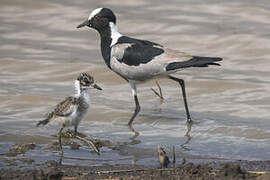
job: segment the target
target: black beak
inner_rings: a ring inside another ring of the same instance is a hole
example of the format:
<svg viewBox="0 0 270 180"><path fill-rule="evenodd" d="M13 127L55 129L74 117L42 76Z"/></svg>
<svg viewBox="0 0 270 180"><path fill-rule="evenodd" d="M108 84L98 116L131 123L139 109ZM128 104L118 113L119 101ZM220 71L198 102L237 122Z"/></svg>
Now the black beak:
<svg viewBox="0 0 270 180"><path fill-rule="evenodd" d="M85 21L76 27L79 28L86 26L90 26L90 24L89 20L87 20Z"/></svg>
<svg viewBox="0 0 270 180"><path fill-rule="evenodd" d="M97 90L101 90L103 89L96 84L95 85L94 83L93 88L99 89Z"/></svg>

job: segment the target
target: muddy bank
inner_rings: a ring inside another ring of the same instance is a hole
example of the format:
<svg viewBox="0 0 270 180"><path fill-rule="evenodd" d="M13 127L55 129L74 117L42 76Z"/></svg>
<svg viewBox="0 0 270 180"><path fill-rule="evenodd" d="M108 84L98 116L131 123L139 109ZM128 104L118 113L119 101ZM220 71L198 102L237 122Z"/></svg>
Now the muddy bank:
<svg viewBox="0 0 270 180"><path fill-rule="evenodd" d="M144 164L133 162L122 164L120 160L103 161L102 165L97 165L95 161L101 161L97 158L111 159L114 155L111 151L105 152L103 150L101 155L97 155L88 147L82 142L75 138L73 131L67 130L62 133L63 141L63 145L66 147L64 157L58 155L56 160L41 159L32 156L34 151L42 153L53 153L58 154L59 146L58 142L50 143L46 145L36 145L35 143L11 144L9 151L0 157L0 176L0 180L5 179L263 179L270 179L270 161L229 160L216 158L206 158L185 155L184 153L176 152L176 161L175 166L172 160L168 168L160 169L157 154L152 152L151 158L145 158ZM113 151L117 151L124 156L125 149L130 152L134 147L127 148L127 144L121 144L104 140L90 138L79 132L80 137L86 140L91 140L96 147L100 149L107 148ZM82 154L83 148L87 147L90 154L98 159L96 160L89 160L87 165L80 164L84 159L77 158L76 165L67 164L67 159L76 159L76 157L69 157L70 152L78 154L78 149ZM147 154L147 151L143 151L144 155ZM171 157L170 153L166 154ZM148 162L152 161L152 165ZM137 152L140 154L143 152Z"/></svg>
<svg viewBox="0 0 270 180"><path fill-rule="evenodd" d="M161 169L150 167L144 167L140 166L136 167L121 165L110 166L110 165L105 166L93 167L76 166L60 165L56 162L48 162L46 167L33 169L16 169L10 168L8 169L4 168L0 169L0 179L59 179L227 179L258 179L265 180L270 178L270 174L268 173L256 171L248 171L237 162L233 162L221 164L219 167L213 167L213 164L197 164L189 163L175 168L171 168ZM265 164L265 165L269 166L269 162L261 162L261 165Z"/></svg>

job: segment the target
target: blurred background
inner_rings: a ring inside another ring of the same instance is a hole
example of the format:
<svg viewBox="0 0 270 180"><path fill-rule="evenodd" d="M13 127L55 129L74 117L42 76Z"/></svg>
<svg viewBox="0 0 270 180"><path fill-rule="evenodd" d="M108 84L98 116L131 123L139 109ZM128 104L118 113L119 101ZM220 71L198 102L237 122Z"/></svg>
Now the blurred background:
<svg viewBox="0 0 270 180"><path fill-rule="evenodd" d="M103 91L91 90L91 106L86 117L81 123L78 130L88 136L111 141L118 145L119 149L101 148L101 156L89 154L89 148L83 148L78 151L73 151L68 147L63 148L69 158L64 158L62 163L91 165L120 163L127 164L133 163L157 165L155 157L157 144L162 144L169 153L174 145L180 157L186 157L191 161L205 161L213 159L232 160L269 160L270 138L270 95L270 60L270 4L265 0L258 2L250 0L243 1L195 0L173 0L169 1L157 0L131 0L121 1L79 0L75 1L69 0L0 0L0 152L2 158L12 144L17 143L35 142L40 146L24 155L33 158L37 164L49 159L57 159L57 152L44 151L41 147L58 140L51 136L57 132L57 127L50 126L38 128L34 125L62 99L74 93L73 82L80 72L86 71L93 75ZM86 19L93 10L99 7L109 7L116 13L119 31L125 35L157 42L172 49L180 50L192 55L207 56L218 56L224 59L220 67L192 68L177 73L177 76L186 80L187 95L192 117L196 123L190 128L186 126L185 111L179 85L172 81L159 80L165 100L162 102L149 88L157 88L154 82L139 86L138 91L141 108L141 112L135 121L132 131L126 125L134 109L134 104L129 85L106 67L100 52L100 42L98 33L88 28L76 29L76 26ZM6 165L0 162L0 166Z"/></svg>

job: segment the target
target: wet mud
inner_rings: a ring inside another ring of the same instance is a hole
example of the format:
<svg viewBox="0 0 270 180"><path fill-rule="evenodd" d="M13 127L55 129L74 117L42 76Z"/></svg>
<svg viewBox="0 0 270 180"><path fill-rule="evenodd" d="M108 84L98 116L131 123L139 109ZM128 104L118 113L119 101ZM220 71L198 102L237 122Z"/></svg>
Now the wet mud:
<svg viewBox="0 0 270 180"><path fill-rule="evenodd" d="M112 179L116 180L120 179L124 180L139 179L178 179L191 180L196 179L201 180L205 179L210 180L238 180L245 179L268 180L270 177L270 173L250 171L248 171L241 167L239 163L226 163L222 164L217 168L212 165L208 164L196 164L190 163L179 167L162 169L147 167L134 167L119 165L112 166L90 167L71 166L63 165L65 166L58 165L56 161L55 163L50 163L50 166L44 167L41 169L26 169L22 170L6 169L7 170L0 169L0 178L3 179L48 179L105 179Z"/></svg>

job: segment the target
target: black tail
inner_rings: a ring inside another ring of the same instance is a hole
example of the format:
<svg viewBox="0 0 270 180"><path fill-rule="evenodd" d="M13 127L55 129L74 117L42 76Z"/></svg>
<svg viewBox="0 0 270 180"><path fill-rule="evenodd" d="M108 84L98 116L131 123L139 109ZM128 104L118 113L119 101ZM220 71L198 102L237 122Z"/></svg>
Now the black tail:
<svg viewBox="0 0 270 180"><path fill-rule="evenodd" d="M43 120L39 121L36 126L38 127L39 125L43 125L43 126L49 123L49 121L53 116L53 112L51 112L51 114L50 112L45 120Z"/></svg>
<svg viewBox="0 0 270 180"><path fill-rule="evenodd" d="M186 61L180 62L174 62L167 65L166 70L167 71L176 70L176 69L192 67L208 67L210 65L215 65L220 66L220 64L214 62L221 61L222 61L222 58L216 57L205 57L193 56L192 59Z"/></svg>

